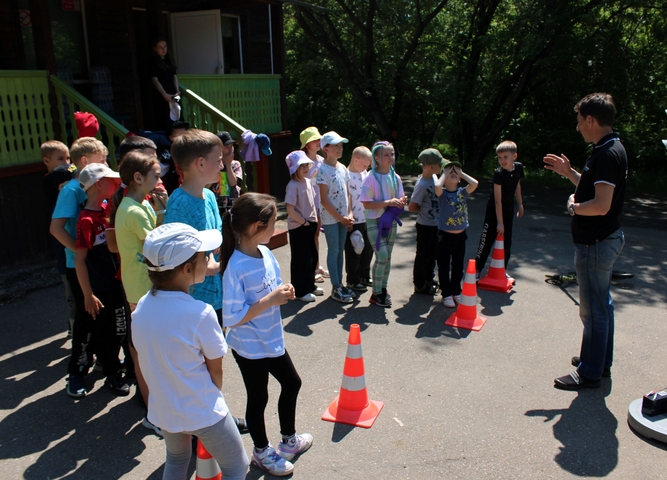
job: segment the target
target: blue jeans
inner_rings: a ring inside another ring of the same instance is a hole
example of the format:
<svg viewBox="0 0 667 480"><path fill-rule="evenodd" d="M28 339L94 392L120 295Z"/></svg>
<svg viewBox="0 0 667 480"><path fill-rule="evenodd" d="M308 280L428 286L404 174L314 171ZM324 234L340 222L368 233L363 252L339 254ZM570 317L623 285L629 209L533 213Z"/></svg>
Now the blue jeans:
<svg viewBox="0 0 667 480"><path fill-rule="evenodd" d="M610 291L612 269L625 244L624 232L620 229L596 244L590 245L583 245L575 244L575 265L579 287L580 307L580 315L584 328L580 354L581 362L578 368L579 373L586 379L594 381L599 380L604 368L611 368L613 359L614 317L614 306Z"/></svg>
<svg viewBox="0 0 667 480"><path fill-rule="evenodd" d="M167 457L162 480L179 480L187 478L187 471L192 453L191 435L196 435L202 442L209 453L219 464L225 480L245 480L248 469L248 460L242 440L232 414L228 413L225 417L214 425L190 432L172 433L162 430L167 451Z"/></svg>
<svg viewBox="0 0 667 480"><path fill-rule="evenodd" d="M342 223L338 223L327 225L323 225L324 232L327 243L327 265L330 275L330 280L333 287L342 286L343 268L345 243L347 234L347 229Z"/></svg>

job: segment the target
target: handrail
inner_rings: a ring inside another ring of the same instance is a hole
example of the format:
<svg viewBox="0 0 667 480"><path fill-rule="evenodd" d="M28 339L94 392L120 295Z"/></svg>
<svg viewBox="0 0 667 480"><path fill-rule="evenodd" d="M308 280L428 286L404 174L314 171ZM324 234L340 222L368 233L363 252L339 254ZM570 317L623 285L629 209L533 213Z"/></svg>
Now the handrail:
<svg viewBox="0 0 667 480"><path fill-rule="evenodd" d="M126 136L129 131L110 116L93 103L60 79L54 75L50 75L50 79L56 93L57 101L62 137L64 140L68 139L67 128L71 128L73 139L78 137L78 129L74 117L74 112L79 111L83 111L91 113L96 117L100 125L100 130L96 137L104 142L109 151L109 157L112 168L116 165L116 150L118 146ZM66 141L67 145L72 142Z"/></svg>
<svg viewBox="0 0 667 480"><path fill-rule="evenodd" d="M235 138L238 143L242 143L241 135L247 129L228 116L204 99L192 91L181 84L178 85L182 96L183 114L184 119L189 122L191 127L215 133L219 131L228 131ZM238 161L242 164L243 179L243 190L247 191L245 171L245 163L243 159L239 157Z"/></svg>

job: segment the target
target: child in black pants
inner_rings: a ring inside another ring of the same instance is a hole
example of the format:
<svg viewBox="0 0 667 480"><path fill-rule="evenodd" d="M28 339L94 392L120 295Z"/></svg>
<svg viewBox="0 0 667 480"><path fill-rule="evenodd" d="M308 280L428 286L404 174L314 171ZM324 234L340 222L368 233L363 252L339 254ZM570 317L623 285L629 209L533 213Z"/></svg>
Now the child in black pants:
<svg viewBox="0 0 667 480"><path fill-rule="evenodd" d="M296 298L305 302L312 302L316 300L315 296L323 295L323 289L315 286L315 272L318 262L318 252L315 240L315 234L318 227L314 196L311 180L307 176L309 168L313 163L301 149L289 154L285 159L292 178L286 188L285 204L288 215L288 230L291 255L291 282L294 287Z"/></svg>
<svg viewBox="0 0 667 480"><path fill-rule="evenodd" d="M517 218L522 218L524 211L521 190L520 179L524 177L523 165L515 161L517 157L517 145L511 141L504 141L497 146L496 151L500 167L495 170L493 178L493 189L487 205L483 228L475 260L478 280L498 235L503 234L504 238L504 257L505 269L507 267L511 253L513 220L514 216L514 197L518 205ZM511 279L507 271L506 276Z"/></svg>

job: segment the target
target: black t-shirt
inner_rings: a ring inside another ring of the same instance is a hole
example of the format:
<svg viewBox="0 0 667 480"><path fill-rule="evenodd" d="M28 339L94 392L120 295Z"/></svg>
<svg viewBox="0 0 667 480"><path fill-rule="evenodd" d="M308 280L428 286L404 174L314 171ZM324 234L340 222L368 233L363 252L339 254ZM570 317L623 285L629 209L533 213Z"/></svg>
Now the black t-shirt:
<svg viewBox="0 0 667 480"><path fill-rule="evenodd" d="M524 175L523 165L518 162L514 162L514 167L512 171L506 170L501 166L494 171L493 182L494 185L501 185L501 201L503 209L513 209L514 205L514 199L517 186L520 180ZM492 191L488 204L491 206L495 204L495 200L494 196L495 192L495 187Z"/></svg>
<svg viewBox="0 0 667 480"><path fill-rule="evenodd" d="M580 203L592 200L595 196L595 183L606 183L614 186L614 190L610 209L605 215L593 216L583 216L575 215L572 220L571 228L574 244L590 245L601 241L620 228L620 216L625 195L628 166L627 154L616 132L602 138L595 146L591 155L587 161L575 192L575 203Z"/></svg>
<svg viewBox="0 0 667 480"><path fill-rule="evenodd" d="M151 64L149 73L151 78L156 77L167 94L175 94L177 90L175 89L173 77L177 74L176 69L170 66L161 59L154 56Z"/></svg>

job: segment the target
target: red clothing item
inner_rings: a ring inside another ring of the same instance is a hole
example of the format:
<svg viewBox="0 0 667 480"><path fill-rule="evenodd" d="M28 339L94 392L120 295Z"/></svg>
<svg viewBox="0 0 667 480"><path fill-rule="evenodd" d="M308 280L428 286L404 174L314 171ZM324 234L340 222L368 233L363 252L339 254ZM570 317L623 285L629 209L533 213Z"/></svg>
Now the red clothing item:
<svg viewBox="0 0 667 480"><path fill-rule="evenodd" d="M77 223L76 240L76 249L84 248L88 250L86 261L92 291L111 291L117 288L120 284L116 278L118 267L116 255L109 252L106 241L106 229L110 227L107 219L109 207L105 202L99 211L86 209L82 209Z"/></svg>

